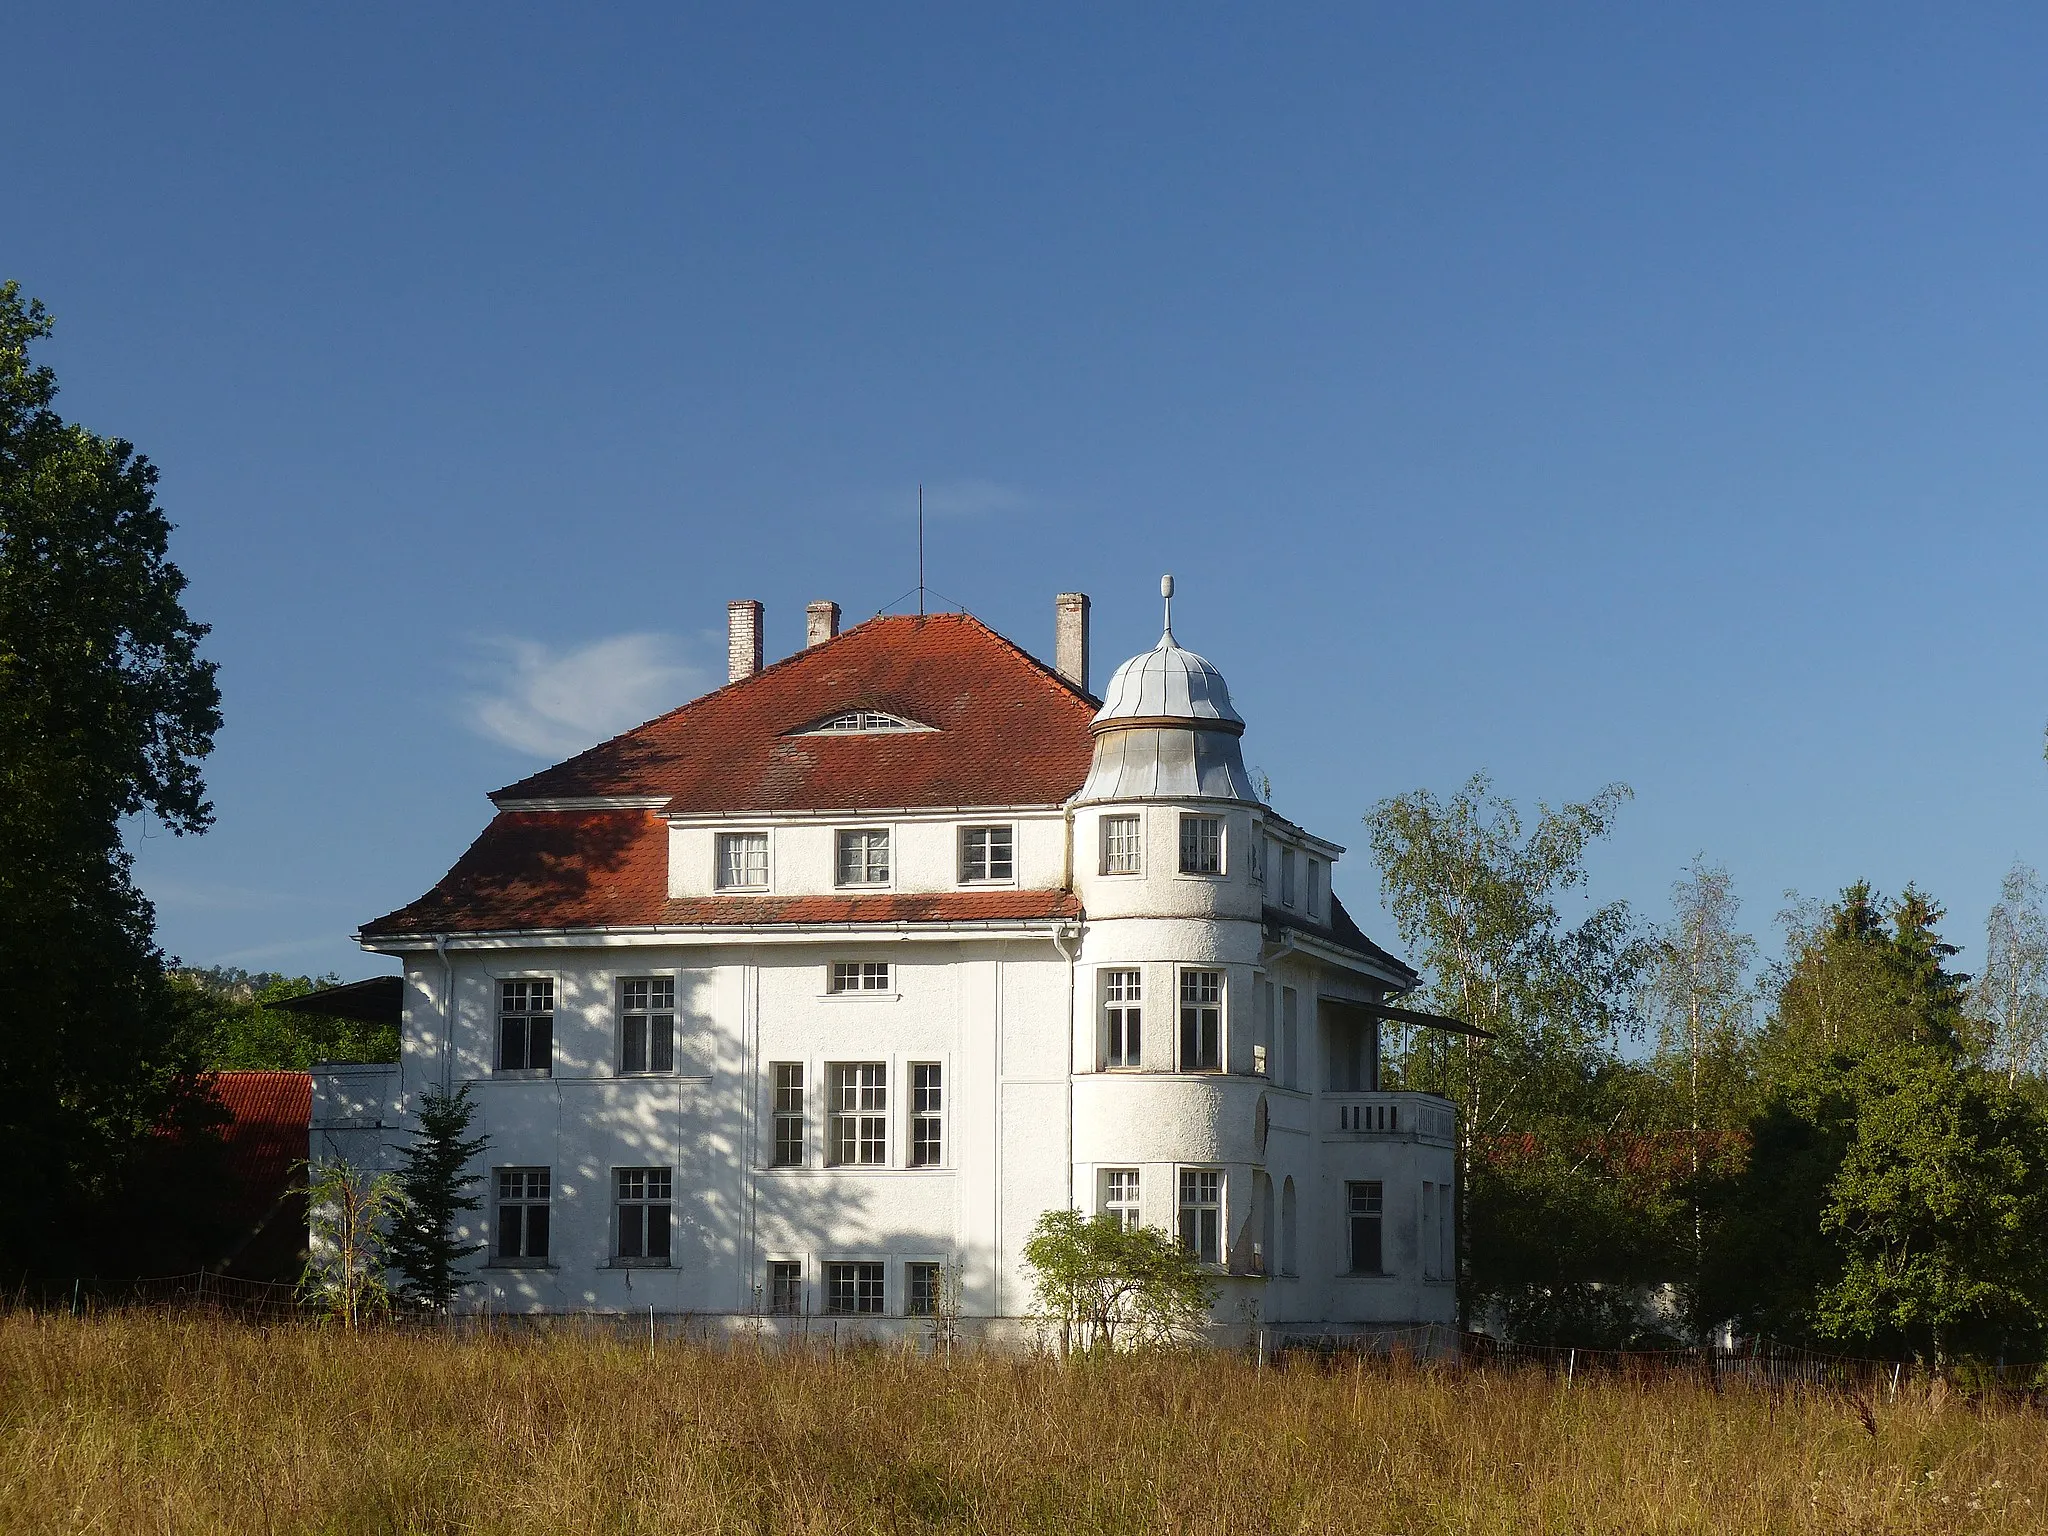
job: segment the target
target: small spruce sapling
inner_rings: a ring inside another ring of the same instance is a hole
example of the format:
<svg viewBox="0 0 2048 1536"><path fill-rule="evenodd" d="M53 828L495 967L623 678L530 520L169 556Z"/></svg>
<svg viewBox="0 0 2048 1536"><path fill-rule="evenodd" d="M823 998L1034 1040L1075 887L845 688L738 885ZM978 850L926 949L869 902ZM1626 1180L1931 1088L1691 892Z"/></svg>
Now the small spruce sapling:
<svg viewBox="0 0 2048 1536"><path fill-rule="evenodd" d="M459 1212L480 1210L480 1201L468 1191L481 1180L466 1167L487 1146L487 1137L467 1135L476 1110L466 1083L452 1095L430 1088L421 1101L417 1124L396 1176L399 1198L388 1240L390 1264L404 1276L397 1293L408 1302L438 1313L450 1309L461 1284L457 1266L485 1245L459 1242L454 1232Z"/></svg>

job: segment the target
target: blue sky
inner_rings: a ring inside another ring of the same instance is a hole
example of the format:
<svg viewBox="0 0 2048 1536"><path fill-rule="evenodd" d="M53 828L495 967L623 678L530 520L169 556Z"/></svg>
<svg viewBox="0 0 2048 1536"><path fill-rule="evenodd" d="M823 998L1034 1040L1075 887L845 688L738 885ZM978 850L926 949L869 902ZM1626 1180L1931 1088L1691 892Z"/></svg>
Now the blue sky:
<svg viewBox="0 0 2048 1536"><path fill-rule="evenodd" d="M1768 950L1782 891L1916 880L1946 902L1969 965L2001 873L2017 855L2048 863L2043 606L2048 476L2048 14L2035 7L1012 7L95 7L14 13L0 111L0 268L50 304L66 412L152 456L228 713L211 772L219 824L199 840L134 829L167 949L193 963L369 974L348 933L429 886L484 823L488 790L718 679L727 599L766 601L771 655L797 647L809 598L868 616L913 586L915 486L929 487L931 586L1043 654L1058 589L1094 594L1097 674L1156 637L1158 572L1177 573L1176 632L1226 672L1281 810L1364 854L1360 816L1378 796L1487 771L1520 801L1577 797L1619 778L1637 794L1594 866L1596 890L1661 914L1671 879L1697 850L1729 865ZM1354 855L1337 884L1384 939L1369 862Z"/></svg>

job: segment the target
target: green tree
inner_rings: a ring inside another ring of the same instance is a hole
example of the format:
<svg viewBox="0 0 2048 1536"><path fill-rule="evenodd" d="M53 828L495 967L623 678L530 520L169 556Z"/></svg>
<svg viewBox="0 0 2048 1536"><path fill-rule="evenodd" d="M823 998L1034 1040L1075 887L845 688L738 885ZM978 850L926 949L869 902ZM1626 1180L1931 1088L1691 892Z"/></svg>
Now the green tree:
<svg viewBox="0 0 2048 1536"><path fill-rule="evenodd" d="M439 1313L448 1311L462 1282L456 1270L463 1260L483 1249L482 1242L463 1244L454 1232L459 1213L481 1209L481 1202L467 1192L480 1182L480 1175L468 1172L468 1164L487 1146L487 1137L466 1135L476 1112L466 1082L452 1095L431 1087L424 1095L396 1179L400 1197L391 1220L388 1242L389 1263L404 1276L398 1292L402 1298Z"/></svg>
<svg viewBox="0 0 2048 1536"><path fill-rule="evenodd" d="M306 1070L317 1061L358 1062L397 1061L399 1052L398 1026L309 1014L272 1006L338 984L339 977L287 976L275 973L250 973L231 968L177 969L170 972L170 985L187 995L206 1023L205 1063L210 1070Z"/></svg>
<svg viewBox="0 0 2048 1536"><path fill-rule="evenodd" d="M2003 878L2001 895L1988 914L1983 972L1970 990L1969 1013L1989 1066L2003 1073L2009 1086L2048 1075L2048 896L2036 871L2017 861Z"/></svg>
<svg viewBox="0 0 2048 1536"><path fill-rule="evenodd" d="M1646 978L1645 999L1656 1042L1655 1064L1665 1081L1676 1089L1685 1118L1685 1149L1691 1247L1688 1299L1696 1335L1703 1320L1696 1314L1705 1245L1704 1183L1720 1149L1720 1133L1735 1129L1749 1116L1752 1078L1749 1059L1754 1015L1748 973L1756 942L1739 927L1740 904L1727 871L1697 855L1672 889L1673 919L1656 941Z"/></svg>
<svg viewBox="0 0 2048 1536"><path fill-rule="evenodd" d="M1120 1348L1175 1343L1195 1337L1208 1320L1215 1293L1209 1274L1188 1251L1156 1227L1126 1227L1113 1215L1084 1216L1070 1209L1043 1212L1024 1244L1024 1258L1033 1275L1039 1319L1058 1332L1063 1359L1075 1348L1108 1352Z"/></svg>
<svg viewBox="0 0 2048 1536"><path fill-rule="evenodd" d="M204 1021L165 983L149 904L135 887L120 830L123 817L146 817L180 834L201 831L211 820L199 767L220 724L214 667L197 653L204 630L182 608L183 576L167 556L170 525L155 502L156 470L128 444L65 422L55 411L56 377L30 355L52 328L43 306L0 284L0 958L9 979L0 1001L0 1145L10 1173L0 1191L0 1262L14 1269L46 1269L91 1258L89 1206L116 1195L138 1152L160 1127L203 1123L210 1113L201 1075Z"/></svg>
<svg viewBox="0 0 2048 1536"><path fill-rule="evenodd" d="M1518 809L1477 774L1448 800L1422 790L1380 801L1366 819L1384 894L1404 940L1425 974L1421 1004L1494 1032L1490 1042L1427 1030L1392 1033L1384 1061L1389 1082L1442 1094L1460 1105L1460 1306L1467 1312L1492 1301L1532 1322L1551 1305L1560 1320L1604 1311L1595 1291L1641 1280L1643 1216L1606 1222L1588 1250L1585 1223L1615 1201L1584 1186L1614 1167L1602 1144L1627 1125L1641 1097L1637 1075L1618 1062L1615 1047L1637 1029L1633 992L1650 950L1625 902L1603 903L1569 924L1559 901L1585 886L1588 847L1610 832L1628 787L1612 784L1584 803L1542 808L1526 834Z"/></svg>
<svg viewBox="0 0 2048 1536"><path fill-rule="evenodd" d="M1975 1060L1965 1007L1969 979L1948 967L1956 951L1939 937L1940 907L1912 887L1887 907L1865 883L1856 883L1829 907L1795 906L1772 1014L1759 1049L1766 1082L1746 1164L1715 1200L1709 1239L1708 1304L1752 1333L1916 1351L1930 1358L2039 1346L2048 1306L2048 1115Z"/></svg>

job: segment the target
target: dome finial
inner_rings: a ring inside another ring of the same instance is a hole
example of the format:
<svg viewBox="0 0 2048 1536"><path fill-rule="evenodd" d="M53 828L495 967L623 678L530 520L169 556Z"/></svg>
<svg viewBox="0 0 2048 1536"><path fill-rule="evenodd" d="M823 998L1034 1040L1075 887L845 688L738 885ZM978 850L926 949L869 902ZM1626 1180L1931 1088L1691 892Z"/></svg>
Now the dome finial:
<svg viewBox="0 0 2048 1536"><path fill-rule="evenodd" d="M1165 613L1161 646L1168 646L1176 644L1171 629L1171 601L1174 594L1174 577L1169 573L1162 576L1160 584L1160 590L1164 605Z"/></svg>

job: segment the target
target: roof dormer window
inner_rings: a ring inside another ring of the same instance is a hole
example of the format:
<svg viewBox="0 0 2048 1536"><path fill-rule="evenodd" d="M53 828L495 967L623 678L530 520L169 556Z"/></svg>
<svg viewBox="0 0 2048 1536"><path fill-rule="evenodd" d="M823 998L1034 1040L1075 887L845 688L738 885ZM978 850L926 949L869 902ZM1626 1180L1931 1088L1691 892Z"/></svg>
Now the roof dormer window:
<svg viewBox="0 0 2048 1536"><path fill-rule="evenodd" d="M856 709L836 714L794 733L803 735L822 734L872 734L929 731L931 727L876 710Z"/></svg>

